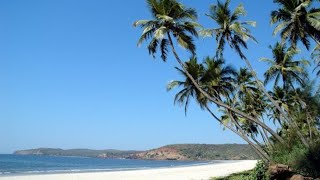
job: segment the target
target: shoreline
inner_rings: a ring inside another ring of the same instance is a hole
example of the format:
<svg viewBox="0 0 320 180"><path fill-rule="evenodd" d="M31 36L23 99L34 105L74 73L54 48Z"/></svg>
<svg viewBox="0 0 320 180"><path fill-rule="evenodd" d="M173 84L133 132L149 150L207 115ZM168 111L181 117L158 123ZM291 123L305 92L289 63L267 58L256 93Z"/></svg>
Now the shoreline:
<svg viewBox="0 0 320 180"><path fill-rule="evenodd" d="M189 160L191 161L182 161L185 162L198 162L194 164L180 165L174 165L165 167L152 167L148 166L144 167L134 167L112 168L108 168L86 169L68 169L46 170L33 170L21 172L0 172L0 178L2 177L23 176L46 175L64 174L87 173L94 173L115 172L132 171L145 170L149 170L170 169L175 168L192 167L203 166L216 164L227 163L232 163L242 161L244 160L218 160L198 161L193 161ZM172 160L146 160L149 161L166 161L170 162ZM133 159L131 160L135 160L139 161L139 159ZM66 157L70 157L68 156L63 156Z"/></svg>
<svg viewBox="0 0 320 180"><path fill-rule="evenodd" d="M66 180L72 179L81 180L91 179L102 180L107 179L118 180L122 179L131 180L145 180L154 179L152 180L171 179L173 180L178 179L184 180L197 179L208 179L212 177L216 177L225 176L235 173L244 171L249 170L254 168L257 161L255 160L241 160L239 161L225 162L202 165L189 166L175 167L142 169L113 171L82 172L71 172L47 174L25 174L17 175L13 174L0 176L0 180L53 180L57 179Z"/></svg>

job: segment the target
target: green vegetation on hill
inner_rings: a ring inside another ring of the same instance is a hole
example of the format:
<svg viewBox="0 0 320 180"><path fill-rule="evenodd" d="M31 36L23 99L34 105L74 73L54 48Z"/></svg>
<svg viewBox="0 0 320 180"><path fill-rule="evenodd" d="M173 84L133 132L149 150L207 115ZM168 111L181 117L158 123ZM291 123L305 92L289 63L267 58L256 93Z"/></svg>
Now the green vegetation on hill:
<svg viewBox="0 0 320 180"><path fill-rule="evenodd" d="M22 150L14 152L14 154L23 155L38 155L61 156L80 156L89 157L112 158L118 158L139 159L162 160L235 160L254 159L258 159L258 156L254 152L249 145L233 144L212 145L204 144L181 144L177 145L170 145L147 151L131 151L109 150L100 150L78 149L65 150L61 149L41 148L38 149Z"/></svg>
<svg viewBox="0 0 320 180"><path fill-rule="evenodd" d="M224 144L218 145L196 144L182 144L180 145L170 145L165 147L169 147L177 149L183 156L184 156L191 160L237 160L254 159L258 159L258 156L249 145L237 144Z"/></svg>

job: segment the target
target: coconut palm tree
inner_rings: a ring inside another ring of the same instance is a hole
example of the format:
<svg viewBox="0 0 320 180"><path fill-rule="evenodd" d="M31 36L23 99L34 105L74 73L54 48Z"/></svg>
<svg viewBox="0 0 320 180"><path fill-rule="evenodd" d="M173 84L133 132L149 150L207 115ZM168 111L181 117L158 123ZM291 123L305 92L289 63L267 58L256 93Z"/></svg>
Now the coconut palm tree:
<svg viewBox="0 0 320 180"><path fill-rule="evenodd" d="M235 130L241 134L242 136L246 137L249 142L249 143L254 149L256 148L260 157L266 161L267 161L271 160L267 152L263 147L264 145L261 144L256 138L258 131L259 131L257 126L253 123L249 121L248 121L244 118L240 117L236 115L232 112L228 110L222 109L221 110L221 111L223 115L221 117L221 121L224 126L235 127ZM227 99L225 103L235 108L243 110L243 108L236 98L234 97L235 98ZM255 142L252 144L251 140Z"/></svg>
<svg viewBox="0 0 320 180"><path fill-rule="evenodd" d="M218 24L218 28L212 29L206 29L201 31L201 34L206 37L207 36L211 37L215 35L218 46L217 47L216 53L218 56L222 56L226 43L239 54L241 58L246 58L241 49L242 48L247 48L246 41L250 39L256 42L256 39L252 36L248 27L246 26L251 26L255 27L256 22L252 21L246 21L242 22L238 20L240 17L245 15L246 13L242 4L237 7L233 13L229 8L230 0L226 0L224 4L218 0L216 5L212 5L210 8L210 13L206 15Z"/></svg>
<svg viewBox="0 0 320 180"><path fill-rule="evenodd" d="M200 87L206 91L209 94L222 100L222 98L228 98L233 91L233 86L232 84L234 80L233 76L237 73L231 66L224 66L224 60L217 60L213 58L207 57L205 58L204 63L198 65L197 58L193 57L186 63L186 69L192 76L196 80ZM187 111L188 104L191 97L195 98L199 105L203 109L208 105L210 101L198 90L184 71L176 66L176 70L184 77L185 81L177 81L179 80L172 81L168 84L167 89L169 91L176 87L183 87L181 91L176 94L174 102L185 106L185 111Z"/></svg>
<svg viewBox="0 0 320 180"><path fill-rule="evenodd" d="M188 71L203 89L204 89L212 95L217 96L222 99L223 97L228 98L233 89L231 84L234 80L232 78L236 73L234 69L229 66L224 66L224 60L215 60L214 58L206 57L203 64L198 64L197 59L192 57L186 64L186 68ZM218 122L222 124L222 120L215 115L211 110L209 106L210 102L202 93L198 91L194 84L190 80L190 79L182 69L176 68L179 73L183 76L184 80L182 81L175 80L170 82L167 87L168 92L169 91L177 87L183 88L175 95L174 102L184 106L186 112L191 98L194 98L203 110L207 110ZM258 154L266 161L270 160L263 149L252 143L248 137L246 137L249 133L245 133L237 130L232 127L232 125L225 124L225 127L232 131L238 135L251 145ZM253 134L254 128L253 123L252 126L246 126L246 131L249 132L249 127Z"/></svg>
<svg viewBox="0 0 320 180"><path fill-rule="evenodd" d="M257 88L255 80L253 80L253 76L252 73L249 72L247 68L240 68L240 69L236 78L236 83L238 92L237 93L238 98L243 101L246 98L250 98L252 99L256 97L254 95L258 93L259 91L259 89Z"/></svg>
<svg viewBox="0 0 320 180"><path fill-rule="evenodd" d="M251 121L256 122L273 135L280 142L284 142L282 138L275 133L271 128L263 124L259 124L260 121L240 111L233 109L229 106L225 104L216 97L212 97L198 85L198 83L186 69L186 64L182 61L178 55L173 41L173 37L176 39L177 43L189 51L193 54L195 54L195 48L192 37L197 35L196 27L199 25L195 21L197 17L194 9L187 8L183 5L175 0L147 0L148 7L152 15L153 20L140 20L135 22L133 26L139 26L144 30L138 42L138 46L144 41L149 41L148 49L150 54L154 56L159 48L163 60L166 60L168 53L169 47L171 47L171 50L175 58L185 73L190 79L197 89L209 100L220 106L230 110L246 118Z"/></svg>
<svg viewBox="0 0 320 180"><path fill-rule="evenodd" d="M184 81L174 80L170 82L167 86L167 91L169 91L177 87L182 87L182 91L181 89L175 96L174 101L175 105L177 103L180 105L184 105L185 113L186 115L188 107L191 98L195 98L199 104L202 109L204 105L208 104L208 100L200 93L190 79L183 70L177 67L176 66L176 70L186 79ZM189 61L184 64L186 64L186 68L187 70L197 82L199 84L201 84L201 79L205 71L205 70L202 64L198 64L197 59L198 58L194 57L189 59Z"/></svg>
<svg viewBox="0 0 320 180"><path fill-rule="evenodd" d="M273 80L274 80L274 86L278 86L280 80L282 80L283 88L283 89L287 90L290 88L294 88L294 83L298 83L296 84L303 86L304 82L308 75L305 70L305 66L309 64L307 60L301 59L297 60L293 60L294 56L298 54L299 52L300 51L295 48L291 47L287 49L285 44L277 43L276 43L274 47L269 46L272 51L273 57L273 59L263 58L261 58L261 60L267 62L270 66L268 70L264 73L265 80L264 83L266 84Z"/></svg>
<svg viewBox="0 0 320 180"><path fill-rule="evenodd" d="M274 34L280 33L283 42L288 40L293 47L296 47L298 41L301 41L308 50L310 46L309 38L313 38L315 42L319 44L320 40L320 18L319 20L320 12L320 8L311 8L313 0L274 0L274 3L279 4L280 8L271 12L271 24L277 24L274 30Z"/></svg>
<svg viewBox="0 0 320 180"><path fill-rule="evenodd" d="M236 95L240 102L239 106L241 106L243 110L241 110L252 116L257 118L261 118L266 108L266 100L264 96L259 90L256 85L255 79L254 81L253 79L253 75L245 68L240 68L240 70L236 78L236 82L237 90Z"/></svg>
<svg viewBox="0 0 320 180"><path fill-rule="evenodd" d="M222 116L222 118L221 119L216 116L209 108L207 108L209 113L219 122L225 127L227 128L236 134L248 143L255 151L265 162L269 162L270 160L270 158L266 151L260 146L257 144L256 144L249 139L249 137L247 137L245 132L242 130L240 126L236 125L236 129L232 124L226 123L225 122L225 118L229 118L226 116ZM229 119L231 119L230 117Z"/></svg>
<svg viewBox="0 0 320 180"><path fill-rule="evenodd" d="M221 102L222 98L229 98L229 95L234 91L234 87L233 85L235 80L234 78L237 74L237 72L230 66L224 66L225 62L224 60L220 59L216 59L208 57L206 57L204 61L205 72L202 77L201 81L203 85L203 89L210 95L214 97L217 97Z"/></svg>
<svg viewBox="0 0 320 180"><path fill-rule="evenodd" d="M272 91L269 92L270 94L275 100L283 110L288 111L289 111L289 105L290 103L288 97L288 91L286 91L282 88L278 86L275 86ZM269 118L273 120L273 123L277 122L283 127L286 123L281 115L281 114L278 109L277 109L270 107L271 112L272 113L268 114Z"/></svg>
<svg viewBox="0 0 320 180"><path fill-rule="evenodd" d="M193 36L197 36L196 27L199 25L195 22L197 18L197 14L195 10L191 8L187 8L183 5L175 0L147 0L148 8L152 15L153 20L139 20L134 23L134 27L139 26L143 28L143 32L138 42L139 47L142 43L142 42L150 40L148 47L149 53L155 57L158 48L161 52L161 57L165 62L166 60L170 44L174 44L173 43L171 35L176 39L178 44L195 55L195 46L193 42ZM174 49L171 50L175 51Z"/></svg>
<svg viewBox="0 0 320 180"><path fill-rule="evenodd" d="M210 9L210 14L207 15L218 25L218 28L214 29L203 30L201 34L205 36L210 36L215 35L218 45L217 49L217 53L221 55L223 54L224 47L227 42L231 48L235 50L239 55L246 63L249 69L254 77L259 88L270 100L279 111L285 116L285 112L282 112L280 107L276 103L270 96L259 80L249 61L243 53L241 47L247 49L247 43L246 45L247 40L252 39L250 40L256 41L254 37L250 34L250 30L245 25L250 25L255 26L256 23L253 21L245 21L243 22L239 20L240 17L245 15L246 11L242 5L237 6L233 13L230 9L230 0L226 0L225 3L222 3L218 0L216 5L212 5ZM290 117L285 117L288 119Z"/></svg>
<svg viewBox="0 0 320 180"><path fill-rule="evenodd" d="M238 54L245 62L254 77L258 87L270 100L275 107L282 113L284 117L290 121L289 117L281 109L278 104L274 101L258 78L251 64L247 58L243 53L241 48L247 49L247 41L251 39L256 42L255 38L251 34L249 28L248 30L248 25L254 26L257 24L253 21L239 21L240 17L245 15L246 13L243 6L241 4L231 13L230 6L230 0L226 0L225 3L222 3L218 0L216 5L212 5L210 9L210 14L206 14L218 25L218 28L212 29L202 30L201 33L204 36L211 36L215 35L216 40L218 45L216 53L217 56L222 56L225 44L228 43L231 48L235 50Z"/></svg>
<svg viewBox="0 0 320 180"><path fill-rule="evenodd" d="M318 130L317 127L319 128L320 119L320 95L315 93L314 92L313 88L314 86L314 82L308 82L305 86L297 89L295 94L297 95L290 98L294 98L294 101L299 103L297 103L293 104L292 111L294 111L296 116L297 121L304 132L305 135L309 137L310 140L313 140L315 136L316 137L320 138L319 133L320 135L319 129Z"/></svg>
<svg viewBox="0 0 320 180"><path fill-rule="evenodd" d="M303 135L311 140L319 135L319 129L317 129L317 123L319 123L320 112L319 103L320 96L312 93L313 92L311 83L308 83L303 87L288 91L278 86L273 88L275 89L270 93L273 97L280 105L284 109L289 112L293 115L294 119ZM287 122L283 121L283 119L278 111L274 109L270 110L274 112L270 114L269 113L269 117L280 124L282 128L281 132L284 133L288 131L297 131L294 129L290 128L290 126Z"/></svg>
<svg viewBox="0 0 320 180"><path fill-rule="evenodd" d="M278 86L274 87L274 90L270 93L272 96L284 110L292 114L294 121L299 128L299 132L289 123L285 121L281 115L278 110L271 107L269 111L273 112L268 115L274 122L277 121L281 126L282 130L281 132L283 133L290 129L302 135L306 138L312 138L313 133L310 133L312 128L315 127L314 124L316 118L313 118L312 113L309 113L310 108L308 104L312 104L312 100L304 97L311 97L310 93L305 89L308 85L304 86L304 88L301 88L286 90Z"/></svg>
<svg viewBox="0 0 320 180"><path fill-rule="evenodd" d="M283 89L288 92L289 88L294 89L294 83L296 82L301 85L303 85L303 81L307 78L307 74L305 71L304 66L309 65L308 61L304 60L297 60L295 61L291 59L299 52L296 48L292 47L287 49L285 44L277 43L274 47L270 47L272 50L273 55L273 59L262 58L261 60L267 62L271 65L269 69L265 72L265 84L271 81L271 80L275 80L275 87L278 83L280 78L282 77ZM275 104L276 111L273 111L279 113L282 118L287 122L289 126L296 130L298 135L305 146L308 147L309 145L305 138L300 131L298 125L289 111L284 109L280 106L279 101L274 100L272 97L268 99Z"/></svg>

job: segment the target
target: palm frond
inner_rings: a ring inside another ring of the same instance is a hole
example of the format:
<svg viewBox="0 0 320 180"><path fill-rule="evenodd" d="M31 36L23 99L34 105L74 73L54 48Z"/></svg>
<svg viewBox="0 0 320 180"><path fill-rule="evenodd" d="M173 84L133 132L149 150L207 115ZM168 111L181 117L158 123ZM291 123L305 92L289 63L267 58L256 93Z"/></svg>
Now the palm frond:
<svg viewBox="0 0 320 180"><path fill-rule="evenodd" d="M170 81L167 85L167 88L166 86L167 91L171 91L173 89L183 85L184 83L185 82L174 80Z"/></svg>
<svg viewBox="0 0 320 180"><path fill-rule="evenodd" d="M202 27L197 23L195 22L197 18L197 13L194 9L185 7L184 5L175 0L146 0L148 8L152 15L153 19L151 20L139 20L133 23L135 27L140 26L143 30L142 34L138 41L138 47L145 41L149 41L147 48L150 54L155 58L155 54L160 50L161 57L165 62L168 55L168 48L171 43L167 42L171 39L170 35L174 36L180 46L190 51L194 56L196 52L196 48L193 42L193 38L198 36L197 28Z"/></svg>
<svg viewBox="0 0 320 180"><path fill-rule="evenodd" d="M168 49L169 43L167 39L163 39L161 40L160 49L161 53L161 57L163 61L166 61L168 52Z"/></svg>
<svg viewBox="0 0 320 180"><path fill-rule="evenodd" d="M153 38L147 48L148 48L149 54L153 56L155 59L155 53L156 53L159 42L158 40L159 39Z"/></svg>

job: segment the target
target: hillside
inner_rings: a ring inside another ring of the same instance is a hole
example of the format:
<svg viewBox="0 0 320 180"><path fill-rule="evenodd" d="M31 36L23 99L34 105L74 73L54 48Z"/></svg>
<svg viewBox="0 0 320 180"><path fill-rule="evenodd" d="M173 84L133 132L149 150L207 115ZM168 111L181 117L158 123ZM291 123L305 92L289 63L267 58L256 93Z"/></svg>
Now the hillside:
<svg viewBox="0 0 320 180"><path fill-rule="evenodd" d="M178 145L170 145L155 149L135 154L137 159L144 159L167 160L237 160L254 159L258 159L258 157L254 151L253 151L249 145L233 144L214 145L200 144L182 144Z"/></svg>
<svg viewBox="0 0 320 180"><path fill-rule="evenodd" d="M14 152L14 154L23 155L41 155L64 156L82 156L89 157L112 158L142 159L155 160L236 160L253 159L257 159L258 157L254 152L249 145L231 144L216 145L198 144L182 144L178 145L170 145L146 151L131 151L109 150L100 150L78 149L74 149L68 150L58 149L42 148L38 149L22 150Z"/></svg>
<svg viewBox="0 0 320 180"><path fill-rule="evenodd" d="M45 148L41 148L37 149L23 150L15 151L14 154L21 155L41 155L60 156L75 156L92 157L111 158L127 158L133 155L134 154L141 152L142 151L129 151L111 150L113 149L107 150L100 150L80 149L75 149L65 150L61 149Z"/></svg>

